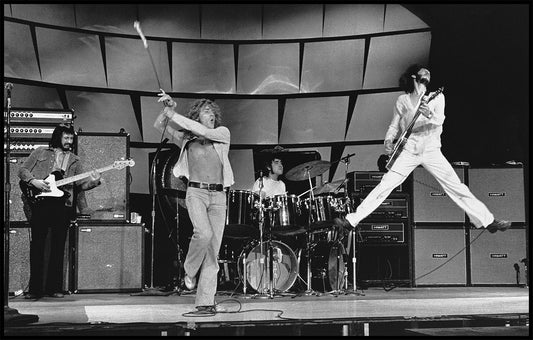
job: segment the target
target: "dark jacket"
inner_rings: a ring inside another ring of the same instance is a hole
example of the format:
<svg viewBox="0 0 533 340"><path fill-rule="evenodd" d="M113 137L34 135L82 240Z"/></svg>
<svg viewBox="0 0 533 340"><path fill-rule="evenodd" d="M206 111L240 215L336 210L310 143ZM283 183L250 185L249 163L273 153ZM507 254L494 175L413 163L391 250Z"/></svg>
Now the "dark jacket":
<svg viewBox="0 0 533 340"><path fill-rule="evenodd" d="M45 147L40 147L33 151L22 165L18 172L18 175L21 180L29 184L32 179L44 179L52 172L55 159L55 152L53 148ZM65 205L71 207L73 204L73 195L74 187L75 185L77 190L89 190L99 185L101 181L91 181L89 177L62 186L61 189L70 194L66 200ZM83 169L81 159L77 155L70 153L65 173L63 178L71 177L83 173Z"/></svg>

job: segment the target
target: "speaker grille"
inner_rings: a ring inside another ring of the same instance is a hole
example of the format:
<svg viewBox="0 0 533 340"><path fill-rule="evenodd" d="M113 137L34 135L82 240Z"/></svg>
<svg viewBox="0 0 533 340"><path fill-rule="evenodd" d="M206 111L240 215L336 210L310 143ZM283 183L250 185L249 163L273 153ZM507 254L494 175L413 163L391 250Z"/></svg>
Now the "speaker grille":
<svg viewBox="0 0 533 340"><path fill-rule="evenodd" d="M94 189L84 192L85 202L79 202L78 207L81 213L89 214L91 220L106 221L110 220L124 222L129 219L129 167L120 170L112 169L101 174L102 180L102 184ZM77 153L81 158L84 165L84 171L100 168L110 165L117 160L129 158L129 135L123 134L91 134L79 133L77 139Z"/></svg>
<svg viewBox="0 0 533 340"><path fill-rule="evenodd" d="M10 160L10 184L11 188L10 195L10 205L9 209L10 221L20 222L24 222L29 221L31 215L31 211L26 199L23 195L20 188L19 183L18 171L26 159L25 157L12 157ZM4 169L4 179L6 174L5 167Z"/></svg>
<svg viewBox="0 0 533 340"><path fill-rule="evenodd" d="M140 225L77 225L76 234L77 238L75 275L75 292L90 291L107 291L140 290L143 285L143 233L144 227Z"/></svg>
<svg viewBox="0 0 533 340"><path fill-rule="evenodd" d="M466 285L466 254L464 229L462 226L436 227L431 227L415 227L414 232L414 285Z"/></svg>
<svg viewBox="0 0 533 340"><path fill-rule="evenodd" d="M9 243L9 292L15 292L19 290L27 291L29 283L30 273L30 228L26 227L22 227L20 228L10 228Z"/></svg>
<svg viewBox="0 0 533 340"><path fill-rule="evenodd" d="M461 223L465 221L465 212L453 202L450 197L445 194L444 190L433 176L427 170L422 167L417 167L413 172L413 218L414 222L459 222ZM464 168L454 168L461 181L464 182Z"/></svg>
<svg viewBox="0 0 533 340"><path fill-rule="evenodd" d="M508 220L514 222L525 222L525 199L524 174L522 168L477 168L469 170L469 186L473 194L486 205L496 218Z"/></svg>
<svg viewBox="0 0 533 340"><path fill-rule="evenodd" d="M526 244L526 231L524 227L514 227L502 233L492 234L486 231L480 236L478 235L485 229L476 229L472 230L470 235L472 240L479 236L471 245L471 280L472 284L517 284L517 274L514 265L517 264L522 272L524 269L520 261L527 257ZM521 283L526 283L523 279Z"/></svg>

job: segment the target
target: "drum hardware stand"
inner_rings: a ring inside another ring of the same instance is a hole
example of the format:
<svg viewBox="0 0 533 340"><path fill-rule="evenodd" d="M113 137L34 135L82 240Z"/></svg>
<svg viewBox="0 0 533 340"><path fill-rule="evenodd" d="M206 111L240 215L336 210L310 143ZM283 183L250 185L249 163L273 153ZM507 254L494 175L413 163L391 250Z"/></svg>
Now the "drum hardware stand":
<svg viewBox="0 0 533 340"><path fill-rule="evenodd" d="M346 282L346 288L344 292L345 295L352 295L364 296L365 294L357 291L356 265L357 260L356 251L356 236L359 232L359 230L357 226L353 227L351 231L352 235L352 241L351 239L352 247L352 274L353 286L351 291L347 289L347 279Z"/></svg>
<svg viewBox="0 0 533 340"><path fill-rule="evenodd" d="M265 293L265 280L267 276L265 267L266 263L266 256L264 250L264 244L263 240L264 230L264 212L262 198L262 190L264 186L263 181L263 173L261 170L259 176L260 180L259 185L259 220L260 242L260 255L259 262L261 265L261 277L260 281L262 286L259 293L252 296L252 298L272 298L271 296L272 290L270 286L268 289L270 293L270 295L266 294ZM244 276L243 283L243 287L246 287L247 278L248 277ZM246 256L244 262L244 267L246 267Z"/></svg>
<svg viewBox="0 0 533 340"><path fill-rule="evenodd" d="M261 195L263 187L263 172L260 170L259 196L260 200L259 213L260 245L260 263L262 263L261 270L261 278L262 286L259 293L252 296L252 298L265 299L272 299L276 296L284 296L274 292L274 286L273 257L272 236L270 232L268 235L268 244L265 255L263 238L264 232L264 212ZM246 256L243 261L244 269L243 292L246 299L246 279L247 281L246 272ZM269 276L268 283L268 287L265 287L265 283L267 276L267 271Z"/></svg>
<svg viewBox="0 0 533 340"><path fill-rule="evenodd" d="M352 228L351 232L352 234L351 244L352 248L352 274L353 286L351 291L348 290L348 284L347 275L348 277L347 268L345 273L346 277L344 293L346 295L354 294L355 295L364 296L364 293L357 291L356 270L357 257L356 254L356 236L359 232L358 226ZM351 213L351 201L348 194L348 187L347 189L348 177L347 179L348 166L350 162L349 158L355 154L355 153L340 159L345 163L345 172L344 193L346 201L346 214ZM354 182L353 186L356 187L356 175L354 172Z"/></svg>
<svg viewBox="0 0 533 340"><path fill-rule="evenodd" d="M307 283L306 281L307 288L305 291L295 296L313 296L311 295L321 296L317 292L312 289L311 284L312 279L311 266L311 238L310 233L308 230L306 233L306 242L307 272ZM314 222L312 211L312 205L315 201L314 198L313 187L311 179L310 172L306 169L308 179L310 188L311 201L309 207L309 218L308 222L309 226ZM318 214L318 204L316 207Z"/></svg>

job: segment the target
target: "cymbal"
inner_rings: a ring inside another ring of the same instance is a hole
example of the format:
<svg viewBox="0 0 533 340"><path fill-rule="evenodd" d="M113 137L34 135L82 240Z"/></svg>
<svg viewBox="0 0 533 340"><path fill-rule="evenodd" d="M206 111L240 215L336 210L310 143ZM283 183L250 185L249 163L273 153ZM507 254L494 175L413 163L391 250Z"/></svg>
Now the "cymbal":
<svg viewBox="0 0 533 340"><path fill-rule="evenodd" d="M313 161L307 162L299 165L295 167L290 170L285 174L285 178L292 181L299 181L307 179L310 177L312 178L322 174L330 168L331 164L330 162L321 160L315 160Z"/></svg>
<svg viewBox="0 0 533 340"><path fill-rule="evenodd" d="M340 186L344 183L345 179L342 179L327 183L326 183L320 187L317 188L313 191L314 195L318 195L328 193L332 193L337 191L340 190Z"/></svg>

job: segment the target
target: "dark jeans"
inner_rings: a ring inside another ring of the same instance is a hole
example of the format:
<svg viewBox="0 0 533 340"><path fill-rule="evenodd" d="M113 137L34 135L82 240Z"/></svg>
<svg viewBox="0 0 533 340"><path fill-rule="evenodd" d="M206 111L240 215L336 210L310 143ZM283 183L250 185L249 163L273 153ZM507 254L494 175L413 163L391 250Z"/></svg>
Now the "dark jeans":
<svg viewBox="0 0 533 340"><path fill-rule="evenodd" d="M63 268L65 244L69 226L71 207L66 207L62 201L58 202L41 202L32 208L32 216L30 222L31 233L30 254L30 272L29 293L38 295L45 294L50 294L63 291ZM45 253L46 245L46 240L49 233L50 241L50 252L48 257Z"/></svg>

